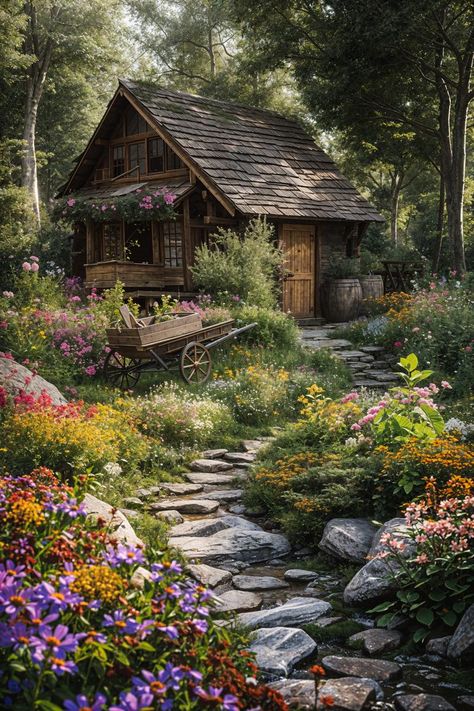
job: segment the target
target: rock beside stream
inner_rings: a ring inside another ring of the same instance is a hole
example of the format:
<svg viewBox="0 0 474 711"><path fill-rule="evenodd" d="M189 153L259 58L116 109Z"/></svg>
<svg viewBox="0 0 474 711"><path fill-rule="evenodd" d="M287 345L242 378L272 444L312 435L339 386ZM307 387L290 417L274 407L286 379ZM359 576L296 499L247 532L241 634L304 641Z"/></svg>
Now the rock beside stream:
<svg viewBox="0 0 474 711"><path fill-rule="evenodd" d="M243 613L238 616L238 620L239 624L252 629L260 627L276 627L280 626L291 627L299 627L314 622L317 618L327 614L332 608L331 603L319 599L295 597L278 607L262 610L255 612Z"/></svg>
<svg viewBox="0 0 474 711"><path fill-rule="evenodd" d="M366 519L344 518L337 518L329 521L326 525L324 529L322 538L319 544L319 548L325 552L339 559L352 562L359 563L365 562L368 553L371 547L377 528Z"/></svg>
<svg viewBox="0 0 474 711"><path fill-rule="evenodd" d="M272 675L287 676L299 661L313 653L316 649L316 643L304 630L287 627L272 627L270 628L261 628L252 634L251 639L250 650L256 654L256 661L261 670Z"/></svg>
<svg viewBox="0 0 474 711"><path fill-rule="evenodd" d="M437 695L421 694L412 694L408 695L401 695L395 698L395 708L399 711L456 711L454 707L442 697Z"/></svg>
<svg viewBox="0 0 474 711"><path fill-rule="evenodd" d="M341 676L360 677L372 679L381 682L387 682L397 678L401 675L402 670L399 664L385 660L375 659L370 659L359 657L330 656L323 657L322 663L327 672L336 676Z"/></svg>
<svg viewBox="0 0 474 711"><path fill-rule="evenodd" d="M449 643L447 651L448 657L454 660L458 660L464 663L468 663L474 659L474 604L472 604L463 615Z"/></svg>

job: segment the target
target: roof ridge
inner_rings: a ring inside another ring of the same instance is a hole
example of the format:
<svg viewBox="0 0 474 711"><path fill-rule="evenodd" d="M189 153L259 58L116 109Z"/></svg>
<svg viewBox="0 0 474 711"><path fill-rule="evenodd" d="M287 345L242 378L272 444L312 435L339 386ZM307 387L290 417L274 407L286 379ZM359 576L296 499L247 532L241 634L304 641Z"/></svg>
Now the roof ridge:
<svg viewBox="0 0 474 711"><path fill-rule="evenodd" d="M126 78L118 78L119 83L124 85L127 89L129 84L146 87L160 91L187 98L198 99L204 102L209 102L226 107L237 107L248 110L253 112L257 112L274 116L284 120L290 123L297 124L300 128L304 128L300 123L298 119L294 117L288 117L279 112L272 109L261 108L248 104L237 102L218 99L197 94L168 88L152 81L141 80L137 80Z"/></svg>

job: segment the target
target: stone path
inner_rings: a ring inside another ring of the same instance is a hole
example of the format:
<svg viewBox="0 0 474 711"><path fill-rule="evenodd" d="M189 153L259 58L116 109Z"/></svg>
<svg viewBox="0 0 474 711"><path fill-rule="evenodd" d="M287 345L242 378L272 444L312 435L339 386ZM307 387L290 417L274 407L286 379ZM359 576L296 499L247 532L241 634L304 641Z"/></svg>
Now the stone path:
<svg viewBox="0 0 474 711"><path fill-rule="evenodd" d="M345 583L337 571L330 573L307 570L297 563L313 554L307 549L292 550L287 538L268 521L259 520L256 512L248 511L242 501L242 488L249 470L235 467L241 462L251 466L266 439L242 442L243 452L228 452L223 449L210 450L193 462L182 483L164 483L148 489L139 489L132 499L135 509L143 508L163 518L170 514L169 545L188 558L187 572L204 585L213 589L216 598L213 613L220 625L242 624L250 631L250 648L256 655L257 662L268 682L282 693L291 708L316 709L314 679L307 670L317 658L326 670L327 681L323 691L335 699L335 708L353 711L376 709L411 711L442 709L448 711L455 709L445 699L432 694L434 681L441 678L433 664L434 652L426 659L393 655L404 640L398 631L376 630L372 621L356 610L344 607L342 600ZM334 519L326 528L321 548L333 551L339 535L338 555L344 560L361 562L368 547L379 535L368 522L357 519L344 520ZM302 627L309 624L326 631L340 621L358 621L360 631L347 640L343 649L337 638L318 644ZM392 655L390 660L379 658L388 652ZM357 547L353 541L361 537ZM318 702L317 708L326 708Z"/></svg>
<svg viewBox="0 0 474 711"><path fill-rule="evenodd" d="M392 357L386 354L383 347L373 345L363 346L357 350L349 340L331 338L331 332L348 324L326 324L322 326L302 328L300 332L301 341L307 347L314 350L328 348L339 358L344 361L350 370L355 388L365 387L370 388L384 389L399 381L398 377L392 372L394 361Z"/></svg>

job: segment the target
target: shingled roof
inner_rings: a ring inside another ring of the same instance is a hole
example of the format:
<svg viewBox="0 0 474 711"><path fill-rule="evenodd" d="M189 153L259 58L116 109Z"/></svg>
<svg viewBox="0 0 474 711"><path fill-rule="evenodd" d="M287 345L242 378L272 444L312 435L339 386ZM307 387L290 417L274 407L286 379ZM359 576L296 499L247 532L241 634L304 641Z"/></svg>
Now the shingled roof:
<svg viewBox="0 0 474 711"><path fill-rule="evenodd" d="M162 127L242 214L247 216L266 215L273 217L304 218L319 220L380 221L383 219L371 204L365 200L341 173L327 154L320 149L297 122L272 112L160 88L154 85L122 80L120 82L149 113L158 126Z"/></svg>

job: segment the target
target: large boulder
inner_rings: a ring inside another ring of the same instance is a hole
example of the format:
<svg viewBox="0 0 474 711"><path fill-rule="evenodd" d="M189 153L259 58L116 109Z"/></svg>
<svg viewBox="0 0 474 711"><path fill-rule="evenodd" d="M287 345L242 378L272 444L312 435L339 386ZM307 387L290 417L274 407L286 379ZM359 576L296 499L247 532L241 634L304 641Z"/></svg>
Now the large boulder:
<svg viewBox="0 0 474 711"><path fill-rule="evenodd" d="M474 660L474 604L472 604L463 615L449 643L447 651L449 658L466 663Z"/></svg>
<svg viewBox="0 0 474 711"><path fill-rule="evenodd" d="M256 663L261 670L270 674L281 676L288 676L295 664L315 651L316 643L304 630L287 627L273 627L271 628L261 628L255 631L251 637L250 651L256 653Z"/></svg>
<svg viewBox="0 0 474 711"><path fill-rule="evenodd" d="M144 544L136 534L130 523L124 514L107 503L90 494L86 494L83 501L87 515L104 521L107 525L110 536L127 544L144 546Z"/></svg>
<svg viewBox="0 0 474 711"><path fill-rule="evenodd" d="M8 358L0 357L0 385L12 395L16 395L21 391L33 396L36 400L42 394L46 395L50 398L53 405L61 405L67 402L56 386L51 383L40 376L34 373L24 366Z"/></svg>
<svg viewBox="0 0 474 711"><path fill-rule="evenodd" d="M287 554L290 550L290 545L287 539L282 535L240 527L234 527L219 531L205 538L192 536L174 536L169 539L169 545L179 550L185 557L212 565L232 564L236 561L242 561L248 563L264 562Z"/></svg>
<svg viewBox="0 0 474 711"><path fill-rule="evenodd" d="M377 528L371 523L365 519L357 519L353 518L347 519L341 518L337 518L329 521L325 526L322 538L319 544L319 548L323 551L339 559L352 562L365 562L368 553L373 541Z"/></svg>
<svg viewBox="0 0 474 711"><path fill-rule="evenodd" d="M314 622L317 618L327 614L332 608L331 603L315 598L304 598L299 597L292 598L282 605L277 607L253 612L243 613L238 616L238 620L239 624L252 629L264 627L299 627Z"/></svg>
<svg viewBox="0 0 474 711"><path fill-rule="evenodd" d="M389 547L382 540L383 534L388 534L406 546L401 555L408 557L414 553L414 542L408 538L405 520L401 518L396 518L389 521L375 534L368 556L369 560L356 574L347 585L344 592L344 601L350 605L363 605L376 603L384 599L394 591L395 587L392 576L399 568L398 563L390 557L386 558L377 558L377 554L389 551Z"/></svg>

